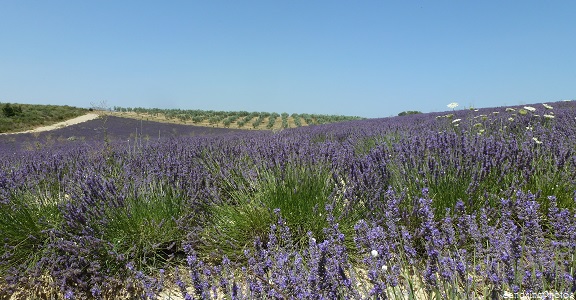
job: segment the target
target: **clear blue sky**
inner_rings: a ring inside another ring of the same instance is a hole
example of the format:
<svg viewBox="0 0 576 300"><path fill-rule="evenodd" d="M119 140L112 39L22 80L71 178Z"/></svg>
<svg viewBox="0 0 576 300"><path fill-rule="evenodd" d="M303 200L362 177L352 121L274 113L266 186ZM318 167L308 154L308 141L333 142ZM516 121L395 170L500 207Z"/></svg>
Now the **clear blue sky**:
<svg viewBox="0 0 576 300"><path fill-rule="evenodd" d="M449 102L457 102L463 107L488 107L576 99L576 1L524 1L345 1L335 0L151 1L5 0L0 3L0 102L60 104L87 107L94 103L106 102L108 106L175 108L188 109L312 113L382 117L394 115L404 110L445 111Z"/></svg>

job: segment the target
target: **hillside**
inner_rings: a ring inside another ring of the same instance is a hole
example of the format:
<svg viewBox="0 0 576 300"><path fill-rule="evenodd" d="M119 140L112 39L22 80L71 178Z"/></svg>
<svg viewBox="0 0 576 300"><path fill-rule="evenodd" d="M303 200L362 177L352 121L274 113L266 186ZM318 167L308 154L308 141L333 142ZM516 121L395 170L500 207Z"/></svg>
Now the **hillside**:
<svg viewBox="0 0 576 300"><path fill-rule="evenodd" d="M89 109L68 106L48 105L19 104L11 103L0 103L0 133L19 132L28 130L43 126L51 125L57 123L83 115L89 112Z"/></svg>

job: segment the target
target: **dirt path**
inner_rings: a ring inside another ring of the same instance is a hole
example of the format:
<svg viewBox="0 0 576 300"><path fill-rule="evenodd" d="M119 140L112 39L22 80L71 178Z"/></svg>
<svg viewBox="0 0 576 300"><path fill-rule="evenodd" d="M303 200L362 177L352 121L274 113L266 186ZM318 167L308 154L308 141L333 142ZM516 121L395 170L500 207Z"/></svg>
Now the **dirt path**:
<svg viewBox="0 0 576 300"><path fill-rule="evenodd" d="M21 132L1 133L0 134L1 135L5 135L25 133L31 133L47 131L53 130L68 126L77 124L98 118L99 116L98 114L94 113L88 113L88 114L65 121L57 123L52 125L40 127L34 129Z"/></svg>

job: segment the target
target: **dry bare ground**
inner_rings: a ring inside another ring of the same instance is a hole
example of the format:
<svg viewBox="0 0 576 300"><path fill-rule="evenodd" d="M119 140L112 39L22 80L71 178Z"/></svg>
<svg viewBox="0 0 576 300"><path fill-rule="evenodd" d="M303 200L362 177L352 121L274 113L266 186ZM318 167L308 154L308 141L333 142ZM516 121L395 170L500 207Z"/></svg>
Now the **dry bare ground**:
<svg viewBox="0 0 576 300"><path fill-rule="evenodd" d="M57 123L52 125L40 127L30 130L19 132L4 133L0 133L0 135L5 135L25 133L34 133L38 132L49 131L72 125L78 124L84 122L95 119L99 117L99 114L95 113L88 113L88 114L65 121Z"/></svg>

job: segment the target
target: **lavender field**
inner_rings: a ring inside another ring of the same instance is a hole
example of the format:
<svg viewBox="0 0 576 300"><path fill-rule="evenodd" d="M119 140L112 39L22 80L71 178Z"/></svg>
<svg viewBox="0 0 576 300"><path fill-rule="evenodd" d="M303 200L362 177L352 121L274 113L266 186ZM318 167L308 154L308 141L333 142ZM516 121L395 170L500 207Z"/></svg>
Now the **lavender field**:
<svg viewBox="0 0 576 300"><path fill-rule="evenodd" d="M205 128L108 117L40 134L0 135L0 298L91 299L494 299L536 295L557 299L573 299L576 287L576 101L561 102L486 109L458 109L454 106L447 112L354 121L282 130L278 132Z"/></svg>

